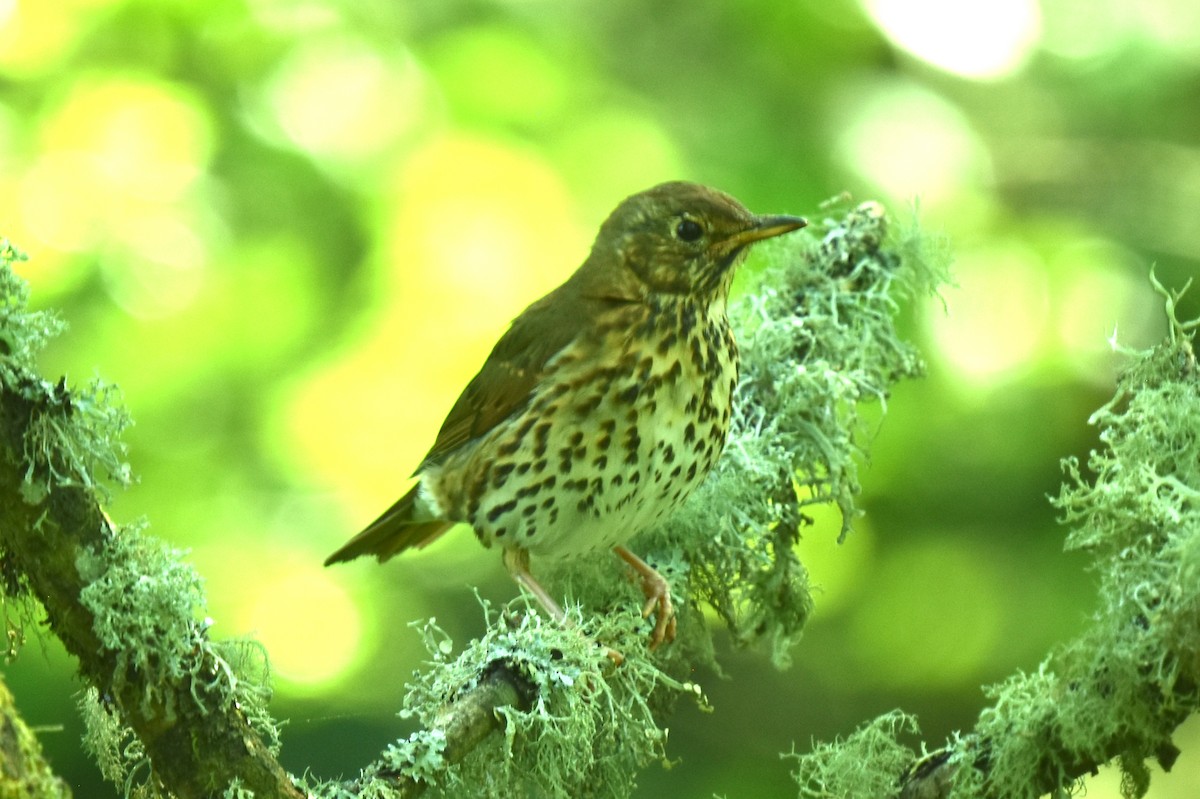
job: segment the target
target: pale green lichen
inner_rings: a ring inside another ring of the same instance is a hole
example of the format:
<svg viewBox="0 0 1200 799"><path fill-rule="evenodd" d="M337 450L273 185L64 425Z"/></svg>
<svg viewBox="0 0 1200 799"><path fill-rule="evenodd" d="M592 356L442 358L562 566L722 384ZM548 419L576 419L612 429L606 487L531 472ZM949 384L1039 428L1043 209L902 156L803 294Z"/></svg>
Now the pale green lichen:
<svg viewBox="0 0 1200 799"><path fill-rule="evenodd" d="M387 775L400 774L427 783L429 796L537 796L549 799L628 795L634 788L637 773L651 763L665 761L666 733L655 720L655 707L670 693L670 703L685 696L704 703L697 686L674 679L645 658L631 658L615 669L605 649L596 645L593 635L618 646L635 646L636 611L630 609L590 623L587 633L580 629L584 619L577 609L570 610L571 626L563 626L514 603L497 612L484 605L489 623L488 632L454 657L448 637L431 621L416 625L430 654L430 663L410 684L403 715L416 716L424 729L388 747L381 760L365 773L356 797L390 796ZM489 738L457 764L448 764L443 757L447 746L442 713L495 669L504 668L529 687L529 709L507 706L495 711L504 718L503 733ZM328 799L345 795L340 784L313 787L315 794Z"/></svg>
<svg viewBox="0 0 1200 799"><path fill-rule="evenodd" d="M79 710L85 726L83 741L84 748L93 759L105 779L122 789L124 797L154 797L153 789L149 782L151 765L142 743L131 729L122 722L116 709L108 702L102 701L96 688L88 688L82 694L79 701Z"/></svg>
<svg viewBox="0 0 1200 799"><path fill-rule="evenodd" d="M1170 293L1154 280L1155 289L1164 297L1169 333L1166 341L1149 351L1124 353L1129 359L1113 399L1091 416L1103 446L1089 455L1086 472L1075 458L1064 461L1066 480L1054 503L1069 529L1066 548L1090 553L1099 579L1099 605L1087 630L1058 649L1034 673L1020 673L985 691L991 702L970 734L955 736L942 754L954 768L949 796L959 799L1000 796L1032 799L1049 791L1062 795L1082 791L1081 775L1111 759L1123 770L1122 794L1131 799L1144 795L1150 783L1149 758L1168 768L1177 753L1170 740L1174 728L1198 708L1200 621L1200 372L1192 342L1200 320L1180 321L1174 314L1181 293ZM799 779L802 789L818 773L830 796L852 796L857 767L836 747L820 747L804 760Z"/></svg>
<svg viewBox="0 0 1200 799"><path fill-rule="evenodd" d="M145 686L142 701L147 707L172 694L164 687L186 679L192 683L213 678L193 673L201 660L192 655L207 642L205 623L196 622L196 615L204 611L203 581L182 557L184 553L144 534L143 525L129 525L115 532L101 549L85 549L75 564L86 586L80 595L80 603L94 615L93 628L101 644L116 654L114 682L119 690L127 675L137 674L137 680ZM173 718L177 708L167 706L168 718Z"/></svg>
<svg viewBox="0 0 1200 799"><path fill-rule="evenodd" d="M439 674L425 673L411 685L406 703L428 729L436 729L436 714L429 714L486 672L491 664L502 663L528 681L535 690L533 706L525 712L512 707L502 709L506 730L453 769L438 787L445 796L461 796L465 790L487 785L486 795L534 795L557 799L585 796L621 796L631 792L638 772L648 764L665 759L666 732L655 722L654 703L663 701L662 694L697 696L692 686L668 676L646 658L630 658L617 669L590 636L606 641L615 648L636 646L637 612L632 607L599 620L590 620L587 633L544 620L539 614L494 614L487 635L471 644ZM572 615L575 624L584 625L583 617L576 611Z"/></svg>
<svg viewBox="0 0 1200 799"><path fill-rule="evenodd" d="M22 493L27 502L38 505L54 486L83 486L101 500L109 498L102 477L124 486L132 480L121 433L131 422L115 387L94 378L81 387L69 388L65 377L53 383L36 376L35 359L46 343L64 330L66 325L51 312L28 310L29 288L12 270L13 264L26 258L5 239L0 239L0 381L7 390L16 392L42 412L32 415L21 450L26 469Z"/></svg>
<svg viewBox="0 0 1200 799"><path fill-rule="evenodd" d="M920 732L915 718L896 709L867 723L843 740L815 744L811 752L799 754L794 751L784 756L796 760L797 767L793 775L798 784L800 799L883 799L895 793L900 778L917 760L912 751L897 740L902 736L912 737Z"/></svg>
<svg viewBox="0 0 1200 799"><path fill-rule="evenodd" d="M0 237L0 375L7 386L16 375L15 369L33 370L35 356L43 350L47 342L58 336L67 325L53 313L46 311L32 311L28 309L29 287L13 270L14 264L28 260L27 256L13 245L8 239Z"/></svg>
<svg viewBox="0 0 1200 799"><path fill-rule="evenodd" d="M120 693L128 680L141 685L142 713L157 708L168 721L193 708L203 713L236 707L275 753L280 747L278 727L266 709L271 694L269 670L264 649L257 642L240 640L214 642L209 638L202 579L184 559L186 553L145 534L142 525L130 525L116 532L101 550L89 549L77 559L77 567L87 586L80 595L80 603L94 615L93 629L102 646L114 652L113 690ZM111 699L101 702L93 689L80 702L87 729L84 744L96 759L105 777L126 789L127 795L154 797L145 750L132 731L124 725ZM175 699L178 685L186 686L190 709L178 707Z"/></svg>
<svg viewBox="0 0 1200 799"><path fill-rule="evenodd" d="M278 731L264 708L271 689L261 646L238 641L217 643L209 639L202 580L180 552L143 533L143 525L129 525L101 537L101 543L81 550L73 562L85 586L78 601L92 616L92 629L100 646L114 655L110 696L87 692L80 704L88 729L84 744L96 757L106 777L125 787L126 796L155 796L144 747L120 719L117 696L138 703L141 714L162 713L169 722L183 710L176 701L178 685L186 687L190 711L238 708L271 748L278 748ZM50 313L28 311L28 287L10 268L23 257L6 241L0 241L0 381L4 391L32 407L18 411L28 415L23 441L5 442L8 456L20 459L25 474L20 494L32 505L40 504L52 490L68 487L82 488L93 502L102 502L108 497L102 477L121 484L129 481L129 470L120 436L129 421L115 388L95 379L82 388L70 388L64 378L52 383L37 377L35 358L46 342L65 327ZM22 575L4 572L5 615L11 656L22 635L29 605ZM131 683L141 688L133 700L123 694Z"/></svg>
<svg viewBox="0 0 1200 799"><path fill-rule="evenodd" d="M107 501L111 496L99 474L123 487L133 481L126 455L126 447L120 438L122 431L132 423L127 412L120 404L120 393L117 387L94 378L81 387L69 388L64 378L54 384L43 381L27 383L22 393L48 411L31 416L24 443L23 459L27 466L22 491L24 499L31 504L39 504L53 487L76 486L84 487L101 501Z"/></svg>

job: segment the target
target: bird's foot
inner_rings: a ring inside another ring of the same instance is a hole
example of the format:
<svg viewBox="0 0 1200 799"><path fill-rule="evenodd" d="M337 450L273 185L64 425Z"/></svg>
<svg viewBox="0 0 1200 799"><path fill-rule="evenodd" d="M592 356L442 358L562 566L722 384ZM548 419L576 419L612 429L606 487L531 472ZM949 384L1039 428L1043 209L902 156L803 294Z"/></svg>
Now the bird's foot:
<svg viewBox="0 0 1200 799"><path fill-rule="evenodd" d="M640 581L642 591L646 598L642 613L642 618L648 618L652 613L656 613L656 621L649 648L653 650L663 643L673 641L676 635L676 624L675 613L670 594L670 586L666 579L639 557L624 547L618 545L613 551L634 570Z"/></svg>

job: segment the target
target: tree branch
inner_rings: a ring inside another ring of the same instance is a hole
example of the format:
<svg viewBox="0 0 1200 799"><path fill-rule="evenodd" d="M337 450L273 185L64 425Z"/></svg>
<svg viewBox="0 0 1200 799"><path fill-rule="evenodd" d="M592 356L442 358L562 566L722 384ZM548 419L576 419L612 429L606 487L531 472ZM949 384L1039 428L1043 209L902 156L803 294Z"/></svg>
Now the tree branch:
<svg viewBox="0 0 1200 799"><path fill-rule="evenodd" d="M95 613L80 600L89 584L76 564L93 553L105 553L119 537L89 490L81 486L53 485L39 504L28 503L22 492L27 468L22 458L31 423L49 417L70 415L69 405L56 404L38 380L20 387L5 383L0 391L0 442L7 456L0 459L0 548L4 553L4 578L8 586L18 582L43 604L49 628L78 660L80 673L136 732L153 764L155 776L171 793L184 798L206 799L235 779L258 796L301 799L302 795L269 751L269 747L224 691L225 684L183 678L151 685L146 671L121 667L120 653L100 640ZM191 675L219 675L224 668L211 649L197 647L179 673Z"/></svg>
<svg viewBox="0 0 1200 799"><path fill-rule="evenodd" d="M949 745L919 759L898 737L916 732L915 721L903 714L880 717L840 742L817 745L812 753L798 757L801 797L894 797L915 799L1035 797L1058 792L1115 759L1122 771L1125 796L1142 796L1150 785L1149 758L1169 771L1180 752L1170 740L1175 729L1200 707L1200 474L1200 375L1192 342L1200 321L1181 322L1174 316L1180 294L1153 283L1164 299L1169 331L1166 341L1149 351L1131 353L1114 398L1091 417L1104 444L1088 458L1089 478L1075 459L1063 461L1067 479L1054 503L1071 529L1066 548L1088 552L1100 577L1099 605L1092 622L1077 638L1055 649L1034 674L1019 673L986 691L995 703L983 710L972 733L954 736Z"/></svg>
<svg viewBox="0 0 1200 799"><path fill-rule="evenodd" d="M68 785L55 775L43 756L40 744L17 711L12 695L4 682L0 679L0 796L12 799L71 799L72 794Z"/></svg>

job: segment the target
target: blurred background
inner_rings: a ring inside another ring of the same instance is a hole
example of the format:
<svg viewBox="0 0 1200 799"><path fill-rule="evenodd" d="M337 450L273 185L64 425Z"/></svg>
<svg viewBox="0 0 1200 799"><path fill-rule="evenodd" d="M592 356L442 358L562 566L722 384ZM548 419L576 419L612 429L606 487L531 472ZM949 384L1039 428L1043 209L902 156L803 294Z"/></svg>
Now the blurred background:
<svg viewBox="0 0 1200 799"><path fill-rule="evenodd" d="M451 404L512 317L576 268L602 218L623 196L669 178L700 180L731 192L756 211L821 215L820 202L843 191L874 200L953 239L957 285L905 315L930 364L929 378L894 392L863 472L865 518L840 548L832 515L819 519L800 544L819 590L816 614L788 672L775 672L762 652L733 652L719 639L729 680L698 674L716 710L709 716L685 707L671 722L669 751L678 766L645 771L639 796L794 796L784 752L842 733L894 706L916 713L931 744L973 724L984 684L1037 665L1049 648L1087 623L1095 592L1082 555L1066 556L1047 496L1058 493L1059 459L1096 446L1087 416L1110 396L1119 359L1108 342L1145 347L1163 336L1162 301L1149 289L1148 268L1176 288L1200 270L1200 5L1191 0L960 0L564 2L545 0L213 0L0 0L0 231L32 256L22 267L38 306L58 308L72 327L44 356L44 374L83 383L96 373L121 385L136 424L127 437L140 483L115 499L115 519L148 518L155 534L187 550L206 581L215 634L258 636L271 652L287 767L327 777L352 773L408 727L393 715L424 652L408 621L433 616L461 642L484 627L471 585L498 601L515 595L498 559L462 533L382 568L368 561L326 570L321 560L401 494ZM5 672L20 708L80 797L115 797L80 751L74 668L55 641L30 645ZM1155 776L1150 797L1192 797L1200 777L1200 724L1188 723L1176 739L1184 751L1173 775ZM1109 772L1088 783L1089 797L1117 797L1117 778ZM1199 290L1182 313L1200 314Z"/></svg>

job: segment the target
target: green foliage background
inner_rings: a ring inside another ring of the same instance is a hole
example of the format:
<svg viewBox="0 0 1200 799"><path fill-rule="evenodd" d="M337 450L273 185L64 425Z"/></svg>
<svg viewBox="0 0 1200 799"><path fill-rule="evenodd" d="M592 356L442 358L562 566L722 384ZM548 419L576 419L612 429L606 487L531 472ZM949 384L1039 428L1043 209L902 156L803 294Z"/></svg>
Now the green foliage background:
<svg viewBox="0 0 1200 799"><path fill-rule="evenodd" d="M821 594L791 670L777 673L765 652L718 651L730 680L699 674L714 714L684 708L672 726L666 752L680 767L644 773L640 795L753 797L795 794L782 753L843 732L896 705L918 714L929 740L973 724L984 684L1036 665L1050 645L1076 629L1098 601L1078 555L1066 556L1047 496L1058 494L1060 456L1084 457L1096 440L1085 419L1111 396L1117 361L1106 340L1142 347L1164 335L1161 306L1144 277L1151 262L1168 287L1200 274L1200 14L1188 0L1153 0L1132 10L1114 2L997 3L998 21L947 20L936 2L906 4L925 38L899 26L883 2L395 2L111 0L0 1L0 231L32 256L22 268L39 306L59 308L71 329L49 347L43 372L84 384L96 372L121 385L137 425L126 434L139 485L116 496L115 518L149 517L152 533L193 551L219 635L258 634L273 657L286 763L294 772L351 773L409 726L392 715L425 648L406 622L433 615L456 641L480 634L483 616L468 586L497 601L514 594L495 557L461 536L399 563L321 570L321 559L397 496L458 391L510 318L575 268L601 218L622 196L667 178L691 178L726 188L756 210L820 215L819 202L844 190L901 211L919 196L922 223L953 238L959 286L908 321L931 363L930 378L896 391L862 472L864 517L839 548L837 511L817 515L800 546ZM72 665L51 641L28 649L5 672L20 707L79 796L113 795L81 754ZM1150 797L1187 796L1200 776L1200 728L1183 730L1178 775L1153 782ZM1000 53L986 77L950 45L961 42L975 58ZM1197 315L1196 294L1178 316Z"/></svg>

